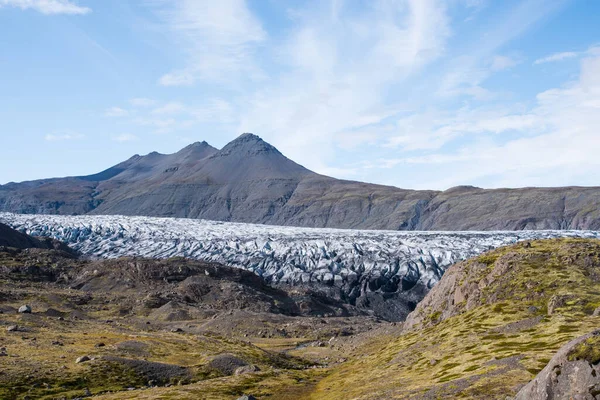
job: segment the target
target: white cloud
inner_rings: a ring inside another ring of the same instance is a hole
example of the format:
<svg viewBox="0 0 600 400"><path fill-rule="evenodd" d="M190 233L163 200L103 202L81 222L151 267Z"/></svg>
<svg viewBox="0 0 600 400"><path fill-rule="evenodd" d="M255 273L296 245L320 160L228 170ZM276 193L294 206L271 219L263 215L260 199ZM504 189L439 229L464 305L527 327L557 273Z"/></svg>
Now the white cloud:
<svg viewBox="0 0 600 400"><path fill-rule="evenodd" d="M135 141L139 140L139 138L132 134L126 133L124 134L113 136L112 135L111 140L122 143L125 142Z"/></svg>
<svg viewBox="0 0 600 400"><path fill-rule="evenodd" d="M83 7L76 4L72 1L66 0L0 0L0 8L4 6L9 6L19 8L23 10L31 9L47 15L62 14L82 15L91 12L91 9L87 7Z"/></svg>
<svg viewBox="0 0 600 400"><path fill-rule="evenodd" d="M580 53L574 52L559 52L561 53L556 53L543 58L538 59L533 62L537 65L545 63L561 61L566 59L578 57Z"/></svg>
<svg viewBox="0 0 600 400"><path fill-rule="evenodd" d="M220 123L230 124L236 121L234 106L229 102L220 98L214 98L206 101L202 106L190 111L191 115L195 117L197 121L201 122Z"/></svg>
<svg viewBox="0 0 600 400"><path fill-rule="evenodd" d="M373 135L363 135L356 131L361 128L367 129L406 109L406 104L386 104L385 97L393 86L407 83L410 78L444 53L446 42L450 34L448 17L443 1L413 0L396 2L384 1L369 2L365 10L357 13L340 6L332 14L330 9L303 10L296 14L296 28L282 41L278 52L287 72L271 80L260 89L240 100L241 120L237 131L254 131L273 143L286 155L319 172L331 171L331 161L337 146L352 147L351 141L371 141ZM352 132L353 139L344 140L344 133Z"/></svg>
<svg viewBox="0 0 600 400"><path fill-rule="evenodd" d="M186 110L186 108L182 103L178 102L170 102L152 110L152 114L163 115L174 115L179 114Z"/></svg>
<svg viewBox="0 0 600 400"><path fill-rule="evenodd" d="M501 47L523 34L543 18L560 9L565 2L561 0L554 1L532 0L524 0L514 7L505 15L487 24L485 30L480 33L480 37L474 37L472 41L472 47L447 62L447 66L436 89L436 95L448 98L460 96L471 97L476 100L483 101L488 101L496 98L497 93L492 92L483 86L485 82L494 72L514 66L519 60L495 54Z"/></svg>
<svg viewBox="0 0 600 400"><path fill-rule="evenodd" d="M230 80L234 74L239 78L243 76L259 76L260 72L254 60L255 45L266 40L266 34L257 18L252 14L244 0L197 1L193 0L185 0L169 1L163 0L159 4L158 13L164 20L169 30L175 34L187 53L188 62L185 66L162 76L159 80L160 85L171 86L191 85L199 80L224 82Z"/></svg>
<svg viewBox="0 0 600 400"><path fill-rule="evenodd" d="M128 111L119 107L112 107L105 110L105 116L112 117L123 117L129 115Z"/></svg>
<svg viewBox="0 0 600 400"><path fill-rule="evenodd" d="M161 134L169 133L186 129L194 125L195 121L188 116L183 119L178 119L171 117L164 117L160 116L156 117L152 116L135 117L131 122L137 125L150 127L154 129L154 133Z"/></svg>
<svg viewBox="0 0 600 400"><path fill-rule="evenodd" d="M52 134L48 134L45 136L45 140L48 141L59 141L78 140L84 138L84 135L77 133L56 133Z"/></svg>
<svg viewBox="0 0 600 400"><path fill-rule="evenodd" d="M497 55L493 57L492 62L490 67L492 71L500 71L511 68L519 63L515 58L507 56L503 56Z"/></svg>
<svg viewBox="0 0 600 400"><path fill-rule="evenodd" d="M129 101L132 106L137 107L150 107L156 104L156 101L152 99L146 98L133 98Z"/></svg>
<svg viewBox="0 0 600 400"><path fill-rule="evenodd" d="M600 168L600 138L597 129L600 124L600 56L583 58L578 80L562 87L548 90L538 94L536 106L520 113L508 113L504 110L498 110L499 118L482 119L482 111L470 111L459 118L425 134L433 140L440 131L473 134L488 132L503 135L513 130L519 133L500 140L469 140L458 150L448 154L444 152L384 160L369 164L370 168L393 168L401 165L420 164L416 177L422 182L412 186L419 188L446 188L462 184L476 184L487 181L486 186L496 187L513 186L545 186L570 185L574 182L584 185L597 185L596 175L590 172ZM443 169L444 175L436 174Z"/></svg>

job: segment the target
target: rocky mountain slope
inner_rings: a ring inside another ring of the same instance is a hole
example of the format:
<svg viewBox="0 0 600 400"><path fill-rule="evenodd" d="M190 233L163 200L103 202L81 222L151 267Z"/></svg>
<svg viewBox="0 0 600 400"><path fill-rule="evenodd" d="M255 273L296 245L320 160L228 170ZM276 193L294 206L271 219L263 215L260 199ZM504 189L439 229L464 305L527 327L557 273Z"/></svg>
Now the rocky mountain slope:
<svg viewBox="0 0 600 400"><path fill-rule="evenodd" d="M558 349L573 339L596 330L600 321L600 240L560 239L521 243L495 250L452 266L440 281L410 315L404 325L370 332L347 343L347 350L352 354L350 361L340 366L318 384L312 399L390 399L505 399L514 397L520 389L545 368ZM574 362L582 358L596 365L598 358L597 340L569 360ZM545 399L579 398L569 396L569 381L555 387L554 397L538 397ZM561 386L564 390L560 396L556 392ZM518 398L539 398L526 395Z"/></svg>
<svg viewBox="0 0 600 400"><path fill-rule="evenodd" d="M214 262L251 271L272 284L306 286L323 291L326 296L371 312L385 320L402 321L434 284L438 282L445 270L454 263L480 254L490 249L511 244L517 241L561 237L578 237L599 238L600 231L545 231L440 233L430 232L406 232L278 227L248 224L215 222L202 220L109 216L64 216L12 214L0 213L0 220L36 236L49 236L67 243L85 255L102 258L132 256L154 258L185 257Z"/></svg>
<svg viewBox="0 0 600 400"><path fill-rule="evenodd" d="M288 159L272 146L253 134L243 134L219 151L204 142L191 145L174 154L167 155L156 153L134 157L102 172L89 176L49 179L19 183L12 183L0 186L0 211L21 213L74 214L111 214L193 218L294 226L401 230L512 230L535 229L600 229L600 188L582 188L578 187L506 189L488 190L470 187L458 187L443 192L406 190L393 187L335 179L314 173Z"/></svg>

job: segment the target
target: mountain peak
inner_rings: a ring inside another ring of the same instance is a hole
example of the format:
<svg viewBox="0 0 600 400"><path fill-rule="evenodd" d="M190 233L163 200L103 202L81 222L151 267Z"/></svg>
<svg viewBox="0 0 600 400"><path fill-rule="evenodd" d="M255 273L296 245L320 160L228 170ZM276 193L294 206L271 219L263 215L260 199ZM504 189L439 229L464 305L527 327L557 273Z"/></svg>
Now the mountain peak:
<svg viewBox="0 0 600 400"><path fill-rule="evenodd" d="M182 150L194 148L200 148L213 147L205 141L198 141L193 143L192 143L184 148Z"/></svg>
<svg viewBox="0 0 600 400"><path fill-rule="evenodd" d="M282 155L275 147L268 143L258 136L252 133L244 133L229 143L221 150L212 157L223 156L228 156L234 154L242 156L254 156L268 154L273 154Z"/></svg>
<svg viewBox="0 0 600 400"><path fill-rule="evenodd" d="M191 159L201 159L211 155L218 151L217 149L213 147L205 141L200 142L195 142L187 146L176 153L177 156L186 158Z"/></svg>

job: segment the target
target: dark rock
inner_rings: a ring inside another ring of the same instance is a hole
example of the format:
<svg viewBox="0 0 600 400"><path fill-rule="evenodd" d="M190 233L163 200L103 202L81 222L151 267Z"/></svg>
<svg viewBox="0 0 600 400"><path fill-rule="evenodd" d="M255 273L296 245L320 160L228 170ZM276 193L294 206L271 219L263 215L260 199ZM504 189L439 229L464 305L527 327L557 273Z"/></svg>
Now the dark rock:
<svg viewBox="0 0 600 400"><path fill-rule="evenodd" d="M81 356L76 359L75 363L81 363L85 362L90 361L90 357L86 355L82 356Z"/></svg>
<svg viewBox="0 0 600 400"><path fill-rule="evenodd" d="M211 369L215 370L225 375L233 375L238 368L248 366L248 363L241 359L231 354L223 354L217 356L206 365Z"/></svg>
<svg viewBox="0 0 600 400"><path fill-rule="evenodd" d="M110 356L106 356L101 359L103 362L114 363L132 370L139 376L144 378L148 382L153 381L155 385L163 385L176 380L182 380L187 381L191 376L190 372L187 368L177 365L140 360Z"/></svg>
<svg viewBox="0 0 600 400"><path fill-rule="evenodd" d="M540 310L537 307L533 306L529 306L528 308L528 312L532 314L534 314L538 312Z"/></svg>

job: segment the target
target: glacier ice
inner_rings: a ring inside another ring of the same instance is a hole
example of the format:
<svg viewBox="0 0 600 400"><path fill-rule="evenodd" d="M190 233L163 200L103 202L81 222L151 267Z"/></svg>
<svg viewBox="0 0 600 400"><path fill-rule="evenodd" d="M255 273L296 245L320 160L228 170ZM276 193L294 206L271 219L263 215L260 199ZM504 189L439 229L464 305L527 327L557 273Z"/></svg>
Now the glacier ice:
<svg viewBox="0 0 600 400"><path fill-rule="evenodd" d="M119 216L67 216L0 213L0 221L34 236L47 236L63 241L84 254L99 258L114 258L124 256L163 258L179 256L216 262L253 271L271 283L296 284L318 282L334 286L339 286L369 278L371 290L378 290L387 280L422 283L429 288L439 280L447 267L456 262L482 253L488 250L520 241L545 238L568 237L599 238L599 231L510 231L488 232L421 232L304 228L286 227L187 219Z"/></svg>

